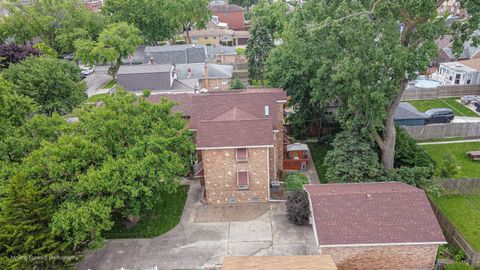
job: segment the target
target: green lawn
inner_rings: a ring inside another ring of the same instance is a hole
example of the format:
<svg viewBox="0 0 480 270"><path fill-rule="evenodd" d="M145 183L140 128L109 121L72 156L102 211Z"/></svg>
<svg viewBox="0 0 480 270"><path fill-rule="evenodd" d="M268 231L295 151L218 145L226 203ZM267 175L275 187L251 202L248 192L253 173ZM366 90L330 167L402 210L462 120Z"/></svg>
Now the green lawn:
<svg viewBox="0 0 480 270"><path fill-rule="evenodd" d="M326 181L325 176L326 168L324 165L324 159L326 154L331 148L330 144L309 143L308 145L311 152L311 155L319 178L321 183L326 183L329 181Z"/></svg>
<svg viewBox="0 0 480 270"><path fill-rule="evenodd" d="M420 111L423 112L433 108L451 108L456 116L463 116L480 117L480 115L473 111L456 101L460 98L447 98L443 99L420 100L410 101L408 102Z"/></svg>
<svg viewBox="0 0 480 270"><path fill-rule="evenodd" d="M416 140L417 143L421 143L436 142L440 142L455 141L459 141L468 140L468 138L462 137L450 137L446 138L440 138L432 139L420 140Z"/></svg>
<svg viewBox="0 0 480 270"><path fill-rule="evenodd" d="M454 157L457 164L460 167L458 173L453 177L458 178L480 178L480 162L471 160L467 158L466 152L476 150L480 150L480 142L468 142L464 143L443 144L429 145L421 145L426 151L437 163L437 164L441 164L446 154L451 153Z"/></svg>
<svg viewBox="0 0 480 270"><path fill-rule="evenodd" d="M106 93L104 94L98 94L90 97L84 102L98 102L106 99L111 95L107 93Z"/></svg>
<svg viewBox="0 0 480 270"><path fill-rule="evenodd" d="M125 219L118 216L113 219L115 219L115 223L112 229L106 233L106 238L113 239L136 238L150 238L158 236L172 229L179 223L185 204L189 187L187 186L181 186L176 193L164 195L156 202L153 209L142 214L142 218L135 227L128 229L125 225Z"/></svg>
<svg viewBox="0 0 480 270"><path fill-rule="evenodd" d="M100 88L104 89L109 89L116 85L116 80L111 80L105 84Z"/></svg>
<svg viewBox="0 0 480 270"><path fill-rule="evenodd" d="M434 203L448 218L468 241L472 247L478 251L480 251L480 193L475 195L447 195L439 197L435 197L431 198Z"/></svg>

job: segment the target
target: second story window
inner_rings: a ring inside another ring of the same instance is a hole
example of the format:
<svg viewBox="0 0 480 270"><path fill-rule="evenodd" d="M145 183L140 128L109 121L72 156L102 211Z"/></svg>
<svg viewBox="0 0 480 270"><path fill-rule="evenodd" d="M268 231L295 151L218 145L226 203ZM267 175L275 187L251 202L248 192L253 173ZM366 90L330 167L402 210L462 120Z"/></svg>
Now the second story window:
<svg viewBox="0 0 480 270"><path fill-rule="evenodd" d="M237 148L236 151L236 156L237 162L247 162L248 160L248 153L247 148Z"/></svg>
<svg viewBox="0 0 480 270"><path fill-rule="evenodd" d="M247 171L238 171L237 174L237 181L238 189L241 190L245 190L249 189L249 175Z"/></svg>

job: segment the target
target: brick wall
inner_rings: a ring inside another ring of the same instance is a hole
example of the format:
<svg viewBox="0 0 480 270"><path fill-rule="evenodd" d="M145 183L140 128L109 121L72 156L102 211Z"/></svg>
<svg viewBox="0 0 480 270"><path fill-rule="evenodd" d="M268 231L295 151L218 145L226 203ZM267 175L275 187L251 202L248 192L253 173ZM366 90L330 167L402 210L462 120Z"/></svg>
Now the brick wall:
<svg viewBox="0 0 480 270"><path fill-rule="evenodd" d="M231 12L225 13L223 12L213 13L213 15L218 16L220 22L222 22L227 23L230 29L237 30L242 30L245 28L244 21L244 13L243 11L239 12Z"/></svg>
<svg viewBox="0 0 480 270"><path fill-rule="evenodd" d="M200 82L200 84L201 88L205 88L209 90L210 91L221 91L228 90L229 88L230 80L225 84L223 83L223 79L202 79Z"/></svg>
<svg viewBox="0 0 480 270"><path fill-rule="evenodd" d="M336 263L339 270L407 270L429 270L433 269L437 250L437 245L400 245L398 246L354 247L334 247L320 248L320 255L331 255Z"/></svg>
<svg viewBox="0 0 480 270"><path fill-rule="evenodd" d="M204 170L204 174L207 202L214 204L222 204L231 203L233 198L235 203L262 202L269 202L268 191L269 186L268 177L268 148L250 148L248 151L248 162L237 163L235 149L202 150L202 155ZM239 190L237 186L236 172L241 170L249 171L249 183L250 185L248 190Z"/></svg>
<svg viewBox="0 0 480 270"><path fill-rule="evenodd" d="M275 143L277 147L277 163L278 169L279 171L283 171L283 163L284 151L283 147L284 129L284 122L283 109L284 103L277 103L278 108L276 109L278 123L277 124L280 130L276 134L276 141Z"/></svg>

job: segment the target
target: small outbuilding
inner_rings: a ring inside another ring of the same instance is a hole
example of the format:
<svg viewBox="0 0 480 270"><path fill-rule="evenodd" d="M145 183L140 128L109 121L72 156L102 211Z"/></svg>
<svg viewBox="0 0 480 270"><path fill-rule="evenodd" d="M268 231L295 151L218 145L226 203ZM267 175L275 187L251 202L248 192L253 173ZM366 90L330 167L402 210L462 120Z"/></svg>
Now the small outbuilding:
<svg viewBox="0 0 480 270"><path fill-rule="evenodd" d="M328 255L332 256L339 270L368 270L433 269L437 252L438 246L446 243L443 233L424 191L418 188L399 182L306 185L305 189L309 195L313 227L319 249L320 255Z"/></svg>
<svg viewBox="0 0 480 270"><path fill-rule="evenodd" d="M413 106L410 103L406 102L401 102L395 112L394 117L396 123L400 126L417 126L426 125L428 120L429 116L424 113L419 111Z"/></svg>

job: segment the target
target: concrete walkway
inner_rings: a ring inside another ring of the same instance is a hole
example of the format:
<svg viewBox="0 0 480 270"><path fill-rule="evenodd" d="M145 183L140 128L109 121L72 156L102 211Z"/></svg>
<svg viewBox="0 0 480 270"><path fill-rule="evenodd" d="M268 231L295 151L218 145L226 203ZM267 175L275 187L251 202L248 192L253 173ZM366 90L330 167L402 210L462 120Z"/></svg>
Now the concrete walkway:
<svg viewBox="0 0 480 270"><path fill-rule="evenodd" d="M147 269L155 267L159 269L202 269L221 266L224 256L289 255L302 255L319 254L311 226L296 226L288 221L283 203L272 203L264 214L252 220L219 222L210 222L194 223L197 209L205 207L200 202L202 190L198 182L192 182L185 208L179 225L165 234L151 239L138 239L108 240L103 249L87 254L84 260L78 264L77 269L90 269L94 270L109 269Z"/></svg>
<svg viewBox="0 0 480 270"><path fill-rule="evenodd" d="M465 143L476 142L480 142L480 139L472 139L470 140L465 140L447 141L430 142L420 143L416 143L419 145L432 145L449 144Z"/></svg>

